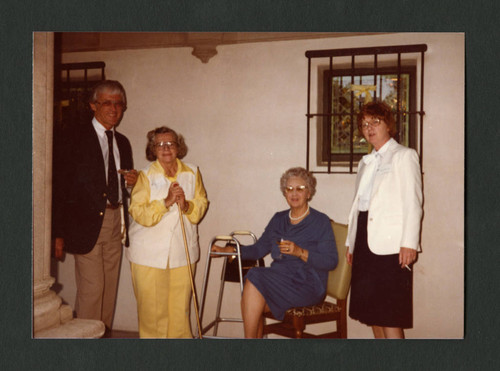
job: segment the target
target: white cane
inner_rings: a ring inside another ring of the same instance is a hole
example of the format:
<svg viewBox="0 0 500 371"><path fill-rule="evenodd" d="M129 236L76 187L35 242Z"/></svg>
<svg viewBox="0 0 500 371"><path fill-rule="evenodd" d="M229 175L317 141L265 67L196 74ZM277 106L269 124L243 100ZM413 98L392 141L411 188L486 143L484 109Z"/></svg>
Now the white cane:
<svg viewBox="0 0 500 371"><path fill-rule="evenodd" d="M185 249L190 280L193 297L195 311L196 315L198 331L200 340L202 337L200 320L199 316L196 294L191 266L189 253L186 236L184 223L181 208L177 203L179 214L180 222L182 230L183 238Z"/></svg>

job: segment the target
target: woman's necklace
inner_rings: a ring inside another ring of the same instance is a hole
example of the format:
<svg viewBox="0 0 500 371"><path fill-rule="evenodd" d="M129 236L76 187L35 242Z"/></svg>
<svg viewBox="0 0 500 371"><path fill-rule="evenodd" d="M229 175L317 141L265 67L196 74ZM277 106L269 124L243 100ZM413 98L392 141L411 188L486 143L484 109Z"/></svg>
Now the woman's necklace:
<svg viewBox="0 0 500 371"><path fill-rule="evenodd" d="M291 210L290 208L289 215L290 220L295 221L299 220L306 216L309 211L309 206L308 204L306 212L302 215L298 217L292 217L291 214Z"/></svg>

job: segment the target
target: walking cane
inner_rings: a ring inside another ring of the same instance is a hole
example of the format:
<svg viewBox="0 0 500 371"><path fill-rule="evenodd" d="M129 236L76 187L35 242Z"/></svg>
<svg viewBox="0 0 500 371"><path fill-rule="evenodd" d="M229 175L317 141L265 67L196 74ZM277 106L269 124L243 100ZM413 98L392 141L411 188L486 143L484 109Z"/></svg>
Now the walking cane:
<svg viewBox="0 0 500 371"><path fill-rule="evenodd" d="M177 204L179 212L180 223L181 225L184 243L185 249L190 280L193 297L194 304L197 322L198 331L200 340L202 338L201 327L198 309L196 294L191 266L186 236L184 223L182 213L179 204Z"/></svg>

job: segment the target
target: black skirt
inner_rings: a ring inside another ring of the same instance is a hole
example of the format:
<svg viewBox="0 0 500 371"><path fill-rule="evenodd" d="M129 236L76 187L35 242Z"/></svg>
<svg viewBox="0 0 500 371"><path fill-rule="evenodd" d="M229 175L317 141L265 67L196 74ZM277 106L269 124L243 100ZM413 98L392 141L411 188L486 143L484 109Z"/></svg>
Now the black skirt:
<svg viewBox="0 0 500 371"><path fill-rule="evenodd" d="M367 222L368 212L359 212L352 270L349 316L367 325L371 326L412 328L412 272L405 268L402 269L399 263L399 254L379 255L372 253L368 246L367 239Z"/></svg>

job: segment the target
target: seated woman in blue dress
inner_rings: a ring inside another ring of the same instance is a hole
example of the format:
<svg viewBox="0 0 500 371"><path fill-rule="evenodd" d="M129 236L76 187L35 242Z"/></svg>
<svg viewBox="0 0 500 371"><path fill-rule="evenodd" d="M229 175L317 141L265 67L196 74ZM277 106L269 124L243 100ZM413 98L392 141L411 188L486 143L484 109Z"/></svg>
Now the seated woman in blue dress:
<svg viewBox="0 0 500 371"><path fill-rule="evenodd" d="M281 176L280 187L290 208L276 213L270 221L261 237L254 245L241 247L242 259L259 259L270 253L273 260L270 267L254 267L247 273L242 297L241 306L245 338L259 338L263 336L264 312L271 311L275 319L282 320L286 311L292 307L313 305L325 300L328 272L336 267L338 258L334 236L329 216L309 207L308 203L315 194L316 178L304 168L296 167L288 170ZM234 247L230 246L222 247L213 244L212 251L219 252L232 252Z"/></svg>

